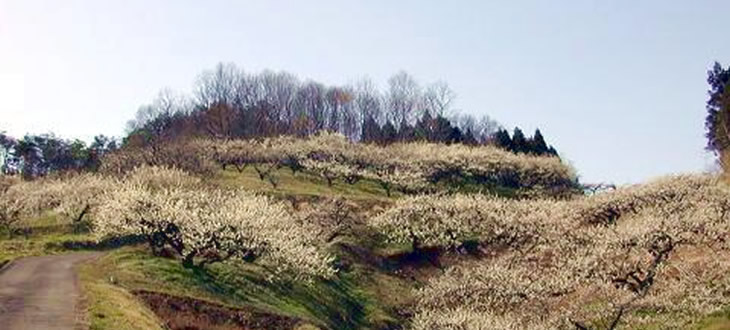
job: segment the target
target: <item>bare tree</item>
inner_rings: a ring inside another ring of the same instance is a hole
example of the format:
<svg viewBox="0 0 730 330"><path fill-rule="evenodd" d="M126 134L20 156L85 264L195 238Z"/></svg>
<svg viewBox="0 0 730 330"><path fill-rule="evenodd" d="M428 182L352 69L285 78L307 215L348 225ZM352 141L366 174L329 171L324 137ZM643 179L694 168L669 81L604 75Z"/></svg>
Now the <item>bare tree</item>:
<svg viewBox="0 0 730 330"><path fill-rule="evenodd" d="M371 118L382 125L383 120L382 97L381 93L369 79L365 78L356 84L355 91L355 111L359 116L359 121L363 123L366 119Z"/></svg>
<svg viewBox="0 0 730 330"><path fill-rule="evenodd" d="M239 86L240 78L244 73L231 63L225 64L219 63L214 70L203 72L198 78L196 85L195 95L197 104L200 108L208 108L216 104L223 104L232 105L237 95L237 90Z"/></svg>
<svg viewBox="0 0 730 330"><path fill-rule="evenodd" d="M235 121L237 120L236 113L230 105L223 103L211 105L205 112L205 128L208 134L217 138L226 138L231 136L233 126Z"/></svg>
<svg viewBox="0 0 730 330"><path fill-rule="evenodd" d="M171 115L180 113L181 114L186 114L190 113L193 107L192 102L188 97L183 94L174 91L168 88L160 90L157 97L152 104L159 112Z"/></svg>
<svg viewBox="0 0 730 330"><path fill-rule="evenodd" d="M421 91L419 85L412 76L405 72L401 71L391 77L388 81L389 88L387 98L387 107L386 119L393 123L399 124L404 123L411 123L416 115L418 109L421 105Z"/></svg>
<svg viewBox="0 0 730 330"><path fill-rule="evenodd" d="M219 63L214 69L205 71L198 76L192 97L188 98L164 89L151 104L140 107L135 119L128 123L129 133L137 131L136 136L147 142L149 132L153 137L164 131L171 134L168 138L186 137L206 134L221 137L244 137L251 138L284 134L304 136L326 129L339 132L354 140L366 135L373 141L403 139L408 140L414 136L416 120L428 112L428 118L438 119L442 126L446 127L443 118L447 118L464 133L471 132L479 142L484 142L501 126L486 116L478 121L471 115L459 115L452 107L456 95L446 82L438 81L427 86L423 90L412 76L402 70L389 78L387 90L380 90L366 77L353 85L329 86L313 81L301 81L293 74L266 70L257 74L248 74L231 63Z"/></svg>
<svg viewBox="0 0 730 330"><path fill-rule="evenodd" d="M258 80L258 76L249 74L240 71L235 80L233 95L233 104L236 109L240 111L254 105L260 100L261 90Z"/></svg>
<svg viewBox="0 0 730 330"><path fill-rule="evenodd" d="M169 89L162 89L151 104L142 106L138 110L134 119L127 122L127 129L128 133L144 130L148 137L157 140L164 140L174 138L178 132L173 129L175 127L179 130L183 128L174 126L181 126L176 122L176 118L183 118L191 113L192 105L191 101L182 94L176 93Z"/></svg>
<svg viewBox="0 0 730 330"><path fill-rule="evenodd" d="M473 133L477 128L477 121L475 117L470 114L465 114L453 112L448 118L454 126L458 127L462 132L466 132L468 130Z"/></svg>
<svg viewBox="0 0 730 330"><path fill-rule="evenodd" d="M361 118L355 103L356 96L356 92L353 87L348 85L342 88L342 89L347 97L347 102L343 103L341 110L342 112L340 130L343 134L353 140L355 140L359 137L360 131Z"/></svg>
<svg viewBox="0 0 730 330"><path fill-rule="evenodd" d="M267 118L272 121L279 121L286 126L289 126L294 118L294 102L296 94L300 84L297 78L293 75L288 73L282 72L264 71L258 76L258 80L262 93L260 100L265 101L269 106L270 113Z"/></svg>
<svg viewBox="0 0 730 330"><path fill-rule="evenodd" d="M446 82L442 81L437 82L429 85L426 90L423 96L424 110L430 112L432 116L437 116L448 117L451 113L451 106L456 96L455 92L450 88Z"/></svg>
<svg viewBox="0 0 730 330"><path fill-rule="evenodd" d="M498 130L502 128L501 124L487 115L485 114L477 121L473 133L478 142L482 143L486 143Z"/></svg>
<svg viewBox="0 0 730 330"><path fill-rule="evenodd" d="M309 81L304 84L297 92L296 98L295 100L296 108L300 113L296 115L301 120L305 120L303 117L311 123L305 126L297 125L303 128L306 127L309 131L304 134L306 135L324 129L326 124L326 87L320 83ZM303 132L295 132L298 134L305 133Z"/></svg>
<svg viewBox="0 0 730 330"><path fill-rule="evenodd" d="M343 127L342 123L347 115L345 112L349 110L353 99L352 91L339 87L332 87L327 90L325 101L326 99L327 113L327 129L334 131L343 132Z"/></svg>

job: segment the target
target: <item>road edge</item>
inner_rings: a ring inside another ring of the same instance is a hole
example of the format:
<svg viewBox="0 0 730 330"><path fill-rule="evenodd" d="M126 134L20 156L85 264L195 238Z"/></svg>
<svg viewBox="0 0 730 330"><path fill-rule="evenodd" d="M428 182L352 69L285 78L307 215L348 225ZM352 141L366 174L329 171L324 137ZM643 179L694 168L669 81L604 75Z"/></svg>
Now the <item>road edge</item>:
<svg viewBox="0 0 730 330"><path fill-rule="evenodd" d="M14 262L14 260L10 259L12 260L7 260L3 262L0 262L0 274L1 274L9 268L11 267Z"/></svg>

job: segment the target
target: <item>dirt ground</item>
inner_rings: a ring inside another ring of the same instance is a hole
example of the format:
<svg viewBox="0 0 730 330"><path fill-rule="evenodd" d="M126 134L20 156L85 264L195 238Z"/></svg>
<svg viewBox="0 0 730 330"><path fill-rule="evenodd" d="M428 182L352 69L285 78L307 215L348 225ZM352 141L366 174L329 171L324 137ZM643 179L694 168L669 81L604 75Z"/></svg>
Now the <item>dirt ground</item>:
<svg viewBox="0 0 730 330"><path fill-rule="evenodd" d="M139 291L134 294L143 300L160 318L164 320L168 328L174 330L196 330L200 329L223 330L246 329L252 330L277 329L293 329L301 322L296 319L262 312L251 309L234 309L190 298L175 297L159 293L144 291Z"/></svg>

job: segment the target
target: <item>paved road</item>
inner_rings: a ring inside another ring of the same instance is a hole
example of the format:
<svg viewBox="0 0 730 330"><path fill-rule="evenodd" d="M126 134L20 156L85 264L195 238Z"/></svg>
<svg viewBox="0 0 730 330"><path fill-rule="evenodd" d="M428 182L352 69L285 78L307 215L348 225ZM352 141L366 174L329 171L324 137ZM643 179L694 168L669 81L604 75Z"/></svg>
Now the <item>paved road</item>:
<svg viewBox="0 0 730 330"><path fill-rule="evenodd" d="M19 259L0 272L0 329L7 330L26 329L43 330L78 329L76 322L76 309L80 292L76 274L74 267L79 263L97 257L99 253L77 253L66 255L31 257Z"/></svg>

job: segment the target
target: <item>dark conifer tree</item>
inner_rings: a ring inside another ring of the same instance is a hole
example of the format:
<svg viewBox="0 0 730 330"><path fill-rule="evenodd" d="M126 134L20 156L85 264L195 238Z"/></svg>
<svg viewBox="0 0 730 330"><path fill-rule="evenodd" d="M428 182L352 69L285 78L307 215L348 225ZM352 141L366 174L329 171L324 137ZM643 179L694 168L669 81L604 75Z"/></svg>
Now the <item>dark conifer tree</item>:
<svg viewBox="0 0 730 330"><path fill-rule="evenodd" d="M442 116L439 116L434 119L434 123L433 132L431 140L433 142L449 142L452 137L453 129L449 120Z"/></svg>
<svg viewBox="0 0 730 330"><path fill-rule="evenodd" d="M512 140L509 133L504 129L499 129L493 136L493 141L496 146L505 150L512 151L513 147L512 142Z"/></svg>
<svg viewBox="0 0 730 330"><path fill-rule="evenodd" d="M548 153L548 146L545 141L544 138L539 129L536 129L535 133L530 141L530 152L539 155L544 155Z"/></svg>
<svg viewBox="0 0 730 330"><path fill-rule="evenodd" d="M479 143L478 142L473 133L471 130L472 129L467 129L467 130L463 135L463 143L467 145L476 145Z"/></svg>
<svg viewBox="0 0 730 330"><path fill-rule="evenodd" d="M423 141L426 140L426 141L431 140L432 131L431 129L433 120L429 112L425 111L423 115L417 122L414 128L413 136L415 140Z"/></svg>
<svg viewBox="0 0 730 330"><path fill-rule="evenodd" d="M415 134L414 127L410 126L407 122L403 121L399 127L397 140L403 142L407 142L415 140Z"/></svg>
<svg viewBox="0 0 730 330"><path fill-rule="evenodd" d="M450 127L450 132L445 141L447 144L456 143L462 143L464 139L463 135L461 131L458 127Z"/></svg>
<svg viewBox="0 0 730 330"><path fill-rule="evenodd" d="M728 98L724 93L727 85L730 81L730 67L726 69L720 64L715 62L712 70L708 71L708 76L707 81L710 87L708 93L710 96L706 104L707 114L705 122L706 132L706 136L708 139L707 149L716 152L730 147L730 133L727 128L730 126L730 116L727 107L723 110L723 97L726 101Z"/></svg>
<svg viewBox="0 0 730 330"><path fill-rule="evenodd" d="M396 142L397 138L397 132L395 128L392 123L389 121L382 127L380 143L384 144L388 144Z"/></svg>
<svg viewBox="0 0 730 330"><path fill-rule="evenodd" d="M362 123L361 141L365 143L376 143L381 141L381 136L382 134L380 126L377 123L372 117L369 117Z"/></svg>
<svg viewBox="0 0 730 330"><path fill-rule="evenodd" d="M512 151L516 153L524 153L529 152L529 147L527 139L522 131L519 127L515 127L512 137Z"/></svg>

